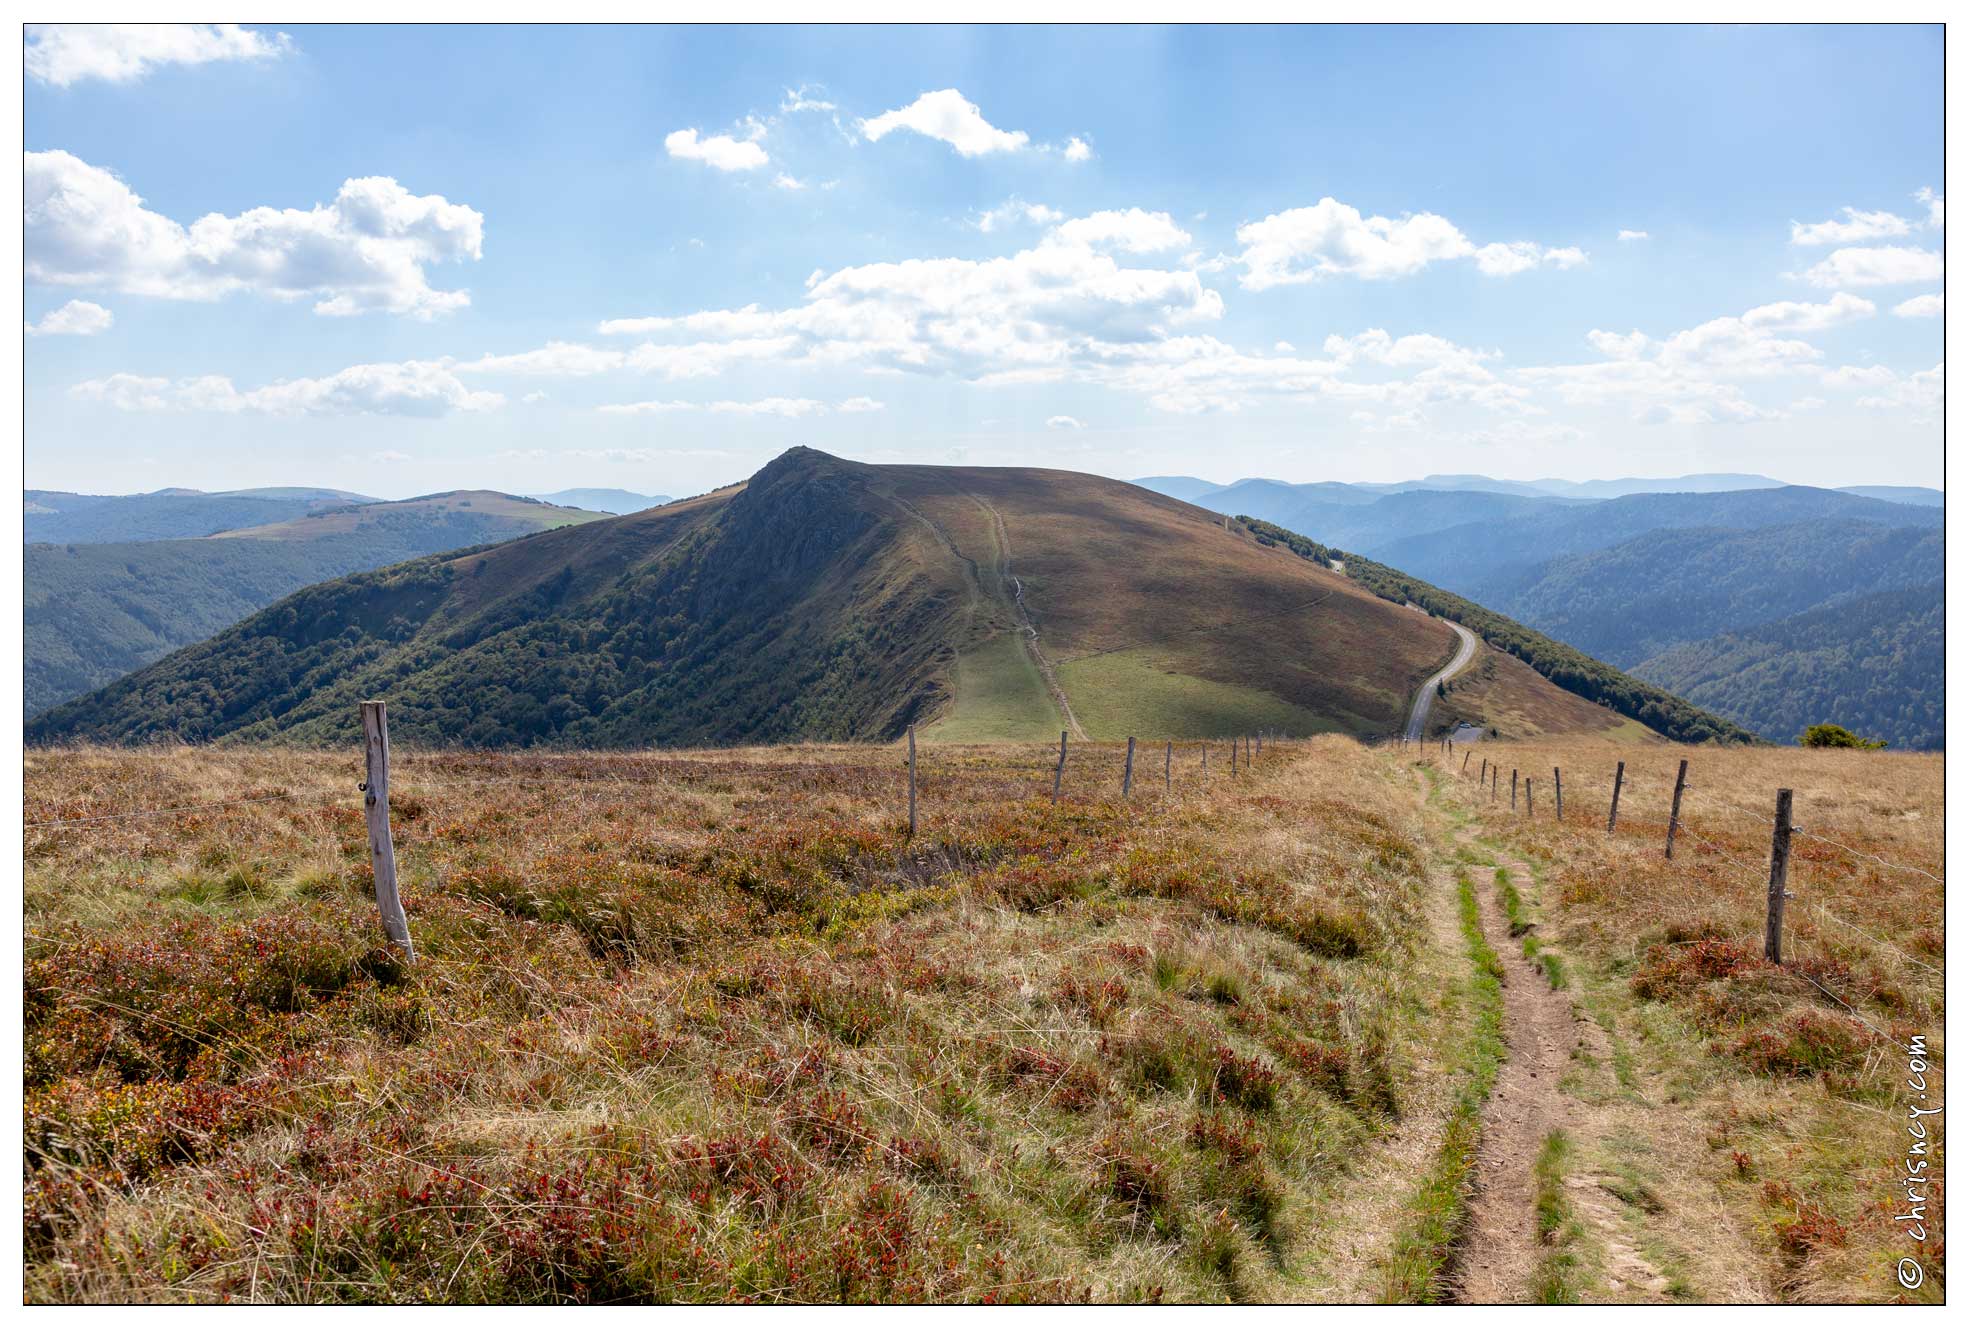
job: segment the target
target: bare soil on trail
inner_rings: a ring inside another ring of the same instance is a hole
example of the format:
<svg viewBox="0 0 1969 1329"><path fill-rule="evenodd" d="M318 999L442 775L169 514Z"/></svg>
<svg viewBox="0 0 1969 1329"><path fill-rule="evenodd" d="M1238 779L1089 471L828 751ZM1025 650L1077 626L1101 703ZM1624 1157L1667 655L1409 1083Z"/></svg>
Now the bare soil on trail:
<svg viewBox="0 0 1969 1329"><path fill-rule="evenodd" d="M1494 884L1478 880L1475 888L1480 924L1503 969L1504 1030L1508 1053L1485 1109L1467 1225L1453 1284L1456 1300L1467 1305L1527 1302L1544 1248L1538 1231L1533 1165L1549 1132L1567 1124L1573 1114L1559 1084L1583 1035L1568 995L1551 987L1543 971L1523 953L1496 898ZM1500 857L1522 894L1532 885L1522 865Z"/></svg>

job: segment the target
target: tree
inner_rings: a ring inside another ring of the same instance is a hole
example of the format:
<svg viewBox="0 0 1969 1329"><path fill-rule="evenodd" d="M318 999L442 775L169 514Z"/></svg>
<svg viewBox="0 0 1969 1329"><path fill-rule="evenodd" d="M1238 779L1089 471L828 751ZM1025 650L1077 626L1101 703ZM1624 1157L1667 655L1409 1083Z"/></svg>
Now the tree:
<svg viewBox="0 0 1969 1329"><path fill-rule="evenodd" d="M1812 748L1840 748L1870 750L1884 749L1887 745L1886 739L1863 739L1841 725L1828 722L1809 726L1798 739L1800 746Z"/></svg>

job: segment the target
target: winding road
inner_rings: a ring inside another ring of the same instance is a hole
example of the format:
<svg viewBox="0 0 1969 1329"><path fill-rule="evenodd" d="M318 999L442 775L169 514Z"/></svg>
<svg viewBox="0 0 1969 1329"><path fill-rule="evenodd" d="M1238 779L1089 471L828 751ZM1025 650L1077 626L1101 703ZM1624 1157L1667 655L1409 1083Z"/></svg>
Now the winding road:
<svg viewBox="0 0 1969 1329"><path fill-rule="evenodd" d="M1477 643L1473 634L1460 624L1447 620L1442 620L1458 635L1460 642L1457 653L1445 667L1427 679L1419 689L1411 708L1405 736L1410 741L1417 741L1421 739L1438 686L1464 669L1474 656Z"/></svg>

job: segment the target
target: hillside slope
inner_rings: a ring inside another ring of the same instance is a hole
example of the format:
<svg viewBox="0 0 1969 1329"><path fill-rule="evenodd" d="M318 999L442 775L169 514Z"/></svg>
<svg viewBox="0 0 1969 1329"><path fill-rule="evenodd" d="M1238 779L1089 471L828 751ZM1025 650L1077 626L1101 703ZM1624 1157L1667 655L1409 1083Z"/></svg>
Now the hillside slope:
<svg viewBox="0 0 1969 1329"><path fill-rule="evenodd" d="M103 685L190 643L200 641L306 585L436 552L498 541L559 525L596 520L594 514L485 491L464 491L390 503L341 504L276 523L194 540L160 540L125 543L31 544L25 547L24 701L29 716Z"/></svg>
<svg viewBox="0 0 1969 1329"><path fill-rule="evenodd" d="M784 454L739 488L460 556L429 558L308 588L216 637L34 722L31 738L346 739L361 697L389 697L395 731L424 742L630 744L896 737L906 724L936 722L940 736L1042 738L1069 727L1094 737L1193 737L1257 729L1392 734L1419 682L1451 656L1452 630L1198 508L1119 482L1059 471L859 465L799 447ZM1489 711L1515 732L1638 732L1614 715L1525 671L1486 660ZM1490 722L1469 700L1442 716Z"/></svg>
<svg viewBox="0 0 1969 1329"><path fill-rule="evenodd" d="M1940 581L1930 585L1866 594L1753 628L1680 645L1635 666L1636 675L1674 691L1778 742L1793 742L1809 724L1831 721L1906 749L1940 749L1944 744L1944 600Z"/></svg>

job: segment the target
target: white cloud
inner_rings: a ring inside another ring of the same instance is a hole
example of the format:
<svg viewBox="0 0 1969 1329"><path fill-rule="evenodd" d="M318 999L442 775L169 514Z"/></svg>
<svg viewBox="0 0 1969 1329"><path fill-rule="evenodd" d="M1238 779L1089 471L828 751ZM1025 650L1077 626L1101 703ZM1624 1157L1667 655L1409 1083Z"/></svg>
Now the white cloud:
<svg viewBox="0 0 1969 1329"><path fill-rule="evenodd" d="M1801 245L1845 244L1905 236L1913 230L1912 224L1892 212L1882 211L1863 212L1852 207L1844 207L1839 219L1807 224L1794 221L1791 225L1790 243Z"/></svg>
<svg viewBox="0 0 1969 1329"><path fill-rule="evenodd" d="M90 336L105 331L113 325L114 319L110 310L92 302L77 299L70 301L44 315L40 322L25 324L25 332L29 335L46 336L53 335Z"/></svg>
<svg viewBox="0 0 1969 1329"><path fill-rule="evenodd" d="M1090 159L1093 154L1091 148L1084 139L1076 136L1070 138L1064 150L1064 159L1070 162L1082 162Z"/></svg>
<svg viewBox="0 0 1969 1329"><path fill-rule="evenodd" d="M843 400L837 407L840 412L852 414L880 412L885 409L885 403L866 396L861 396Z"/></svg>
<svg viewBox="0 0 1969 1329"><path fill-rule="evenodd" d="M749 171L765 166L769 159L765 151L752 139L741 140L728 135L714 135L700 138L698 130L692 128L673 131L664 140L667 153L674 158L701 162L723 172Z"/></svg>
<svg viewBox="0 0 1969 1329"><path fill-rule="evenodd" d="M120 373L76 384L69 392L79 400L105 403L119 410L149 412L192 411L201 412L330 415L370 414L435 417L458 411L485 411L503 406L504 399L499 393L470 391L443 365L433 362L356 365L328 377L285 380L243 393L227 377L215 375L175 380Z"/></svg>
<svg viewBox="0 0 1969 1329"><path fill-rule="evenodd" d="M1941 363L1903 378L1894 376L1890 387L1884 393L1858 398L1856 404L1864 408L1884 410L1903 410L1909 412L1912 423L1925 424L1938 421L1944 398L1944 369Z"/></svg>
<svg viewBox="0 0 1969 1329"><path fill-rule="evenodd" d="M1899 376L1895 371L1884 365L1875 364L1866 366L1845 365L1833 370L1823 371L1819 380L1828 388L1851 389L1866 387L1877 387L1897 381Z"/></svg>
<svg viewBox="0 0 1969 1329"><path fill-rule="evenodd" d="M561 341L552 341L533 351L499 356L488 354L474 361L457 364L454 368L466 372L507 373L533 376L582 377L624 368L628 363L628 355L624 352Z"/></svg>
<svg viewBox="0 0 1969 1329"><path fill-rule="evenodd" d="M175 64L192 65L223 61L252 61L274 59L292 50L292 40L284 33L270 35L231 24L28 24L25 35L24 64L28 77L62 88L91 78L117 83L136 81L158 66Z"/></svg>
<svg viewBox="0 0 1969 1329"><path fill-rule="evenodd" d="M541 389L524 394L520 400L525 404L537 404L549 399L549 394Z"/></svg>
<svg viewBox="0 0 1969 1329"><path fill-rule="evenodd" d="M802 84L798 89L787 89L779 108L782 113L817 112L832 112L837 109L835 104L816 95L825 91L817 85Z"/></svg>
<svg viewBox="0 0 1969 1329"><path fill-rule="evenodd" d="M1543 265L1555 266L1563 270L1585 263L1587 259L1585 252L1575 247L1559 248L1545 248L1533 242L1490 243L1475 250L1473 256L1480 271L1486 276L1510 276Z"/></svg>
<svg viewBox="0 0 1969 1329"><path fill-rule="evenodd" d="M1072 416L1062 414L1049 417L1046 422L1046 427L1050 429L1063 430L1081 430L1085 428L1084 423Z"/></svg>
<svg viewBox="0 0 1969 1329"><path fill-rule="evenodd" d="M1284 340L1279 340L1274 343L1273 348L1275 352L1286 354L1291 354L1295 352L1296 348L1291 342Z"/></svg>
<svg viewBox="0 0 1969 1329"><path fill-rule="evenodd" d="M826 403L806 398L771 397L753 401L726 400L703 402L673 401L650 401L602 405L596 409L603 414L637 415L698 411L725 414L797 418L826 413L829 409Z"/></svg>
<svg viewBox="0 0 1969 1329"><path fill-rule="evenodd" d="M1819 287L1860 287L1941 280L1944 268L1942 256L1932 251L1903 246L1838 249L1802 275L1804 280Z"/></svg>
<svg viewBox="0 0 1969 1329"><path fill-rule="evenodd" d="M1133 254L1154 253L1182 247L1190 243L1190 235L1175 224L1166 212L1149 212L1132 207L1124 211L1103 211L1062 223L1053 233L1060 241L1093 249L1114 249Z"/></svg>
<svg viewBox="0 0 1969 1329"><path fill-rule="evenodd" d="M790 191L800 191L806 188L805 183L787 173L782 172L775 176L773 183L777 188Z"/></svg>
<svg viewBox="0 0 1969 1329"><path fill-rule="evenodd" d="M1635 330L1623 335L1596 329L1588 332L1586 340L1609 359L1626 361L1637 360L1645 354L1653 343L1645 333Z"/></svg>
<svg viewBox="0 0 1969 1329"><path fill-rule="evenodd" d="M393 450L384 450L370 454L370 459L375 462L390 464L398 464L410 462L413 458L408 454Z"/></svg>
<svg viewBox="0 0 1969 1329"><path fill-rule="evenodd" d="M1820 331L1845 323L1874 316L1876 308L1872 301L1842 292L1822 304L1787 301L1761 306L1746 312L1741 319L1746 326L1768 332L1807 332Z"/></svg>
<svg viewBox="0 0 1969 1329"><path fill-rule="evenodd" d="M1063 220L1064 214L1044 204L1038 203L1027 203L1017 198L1011 198L998 207L979 213L974 223L979 231L989 233L1011 223L1022 221L1038 225L1050 225Z"/></svg>
<svg viewBox="0 0 1969 1329"><path fill-rule="evenodd" d="M1617 239L1622 242L1630 242L1647 240L1650 236L1646 230L1622 229L1617 231Z"/></svg>
<svg viewBox="0 0 1969 1329"><path fill-rule="evenodd" d="M1940 292L1912 297L1895 306L1892 312L1898 317L1911 318L1940 317L1944 312L1944 296Z"/></svg>
<svg viewBox="0 0 1969 1329"><path fill-rule="evenodd" d="M1238 227L1237 240L1246 247L1237 259L1247 268L1240 284L1253 291L1336 276L1382 279L1412 275L1434 263L1473 257L1485 275L1511 275L1545 263L1565 269L1586 261L1586 254L1576 248L1546 248L1531 242L1493 243L1480 248L1446 218L1430 213L1408 214L1397 220L1379 216L1364 217L1357 209L1326 196L1316 205L1289 210Z"/></svg>
<svg viewBox="0 0 1969 1329"><path fill-rule="evenodd" d="M1927 206L1926 225L1934 229L1942 229L1944 225L1944 197L1929 187L1923 187L1915 193L1914 198Z"/></svg>
<svg viewBox="0 0 1969 1329"><path fill-rule="evenodd" d="M1000 130L985 120L979 108L954 88L924 93L909 105L860 122L859 128L867 140L877 141L900 128L945 142L966 158L1025 148L1029 140L1026 132Z"/></svg>
<svg viewBox="0 0 1969 1329"><path fill-rule="evenodd" d="M313 299L319 315L348 315L378 309L425 319L469 305L467 292L434 290L426 279L426 265L480 258L484 219L476 210L438 195L415 196L389 176L346 180L332 202L307 211L259 207L232 217L210 213L187 227L143 207L141 199L113 174L59 150L25 153L25 274L30 282L104 288L137 295L207 301L245 290L283 300Z"/></svg>

